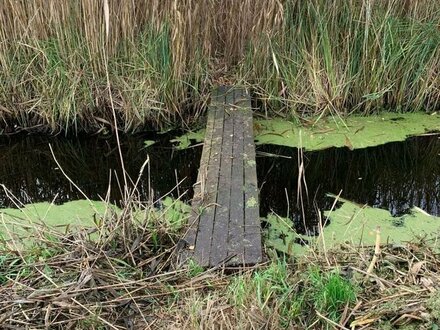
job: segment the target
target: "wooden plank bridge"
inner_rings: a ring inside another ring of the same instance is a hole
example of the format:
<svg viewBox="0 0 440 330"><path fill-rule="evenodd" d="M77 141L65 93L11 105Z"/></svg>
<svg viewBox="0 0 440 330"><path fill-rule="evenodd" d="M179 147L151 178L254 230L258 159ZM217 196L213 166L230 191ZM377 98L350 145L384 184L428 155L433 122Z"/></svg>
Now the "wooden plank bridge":
<svg viewBox="0 0 440 330"><path fill-rule="evenodd" d="M194 187L194 195L192 203L192 214L190 220L190 226L184 238L186 246L182 254L187 261L190 257L200 265L206 267L212 267L220 265L250 265L259 263L262 259L261 234L259 214L259 209L252 113L249 94L243 89L230 88L223 86L216 89L213 93L208 111L208 116L205 137L197 183Z"/></svg>

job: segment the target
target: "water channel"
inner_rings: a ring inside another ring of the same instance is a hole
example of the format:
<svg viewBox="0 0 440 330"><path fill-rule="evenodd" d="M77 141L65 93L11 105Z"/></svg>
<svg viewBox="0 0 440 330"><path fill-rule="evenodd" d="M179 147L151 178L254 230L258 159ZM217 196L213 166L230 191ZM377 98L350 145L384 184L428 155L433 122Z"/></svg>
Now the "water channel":
<svg viewBox="0 0 440 330"><path fill-rule="evenodd" d="M300 179L300 190L298 186L299 150L294 148L265 145L257 147L257 167L260 190L260 212L263 217L272 212L292 219L299 233L305 231L304 222L308 230L316 227L318 210L330 210L334 200L328 194L340 194L344 198L360 204L389 210L394 217L409 212L414 205L434 216L440 216L440 137L435 135L410 138L403 142L396 142L352 151L347 148L330 148L322 151L304 152L301 157L305 170L304 181ZM11 200L11 194L25 204L40 202L53 202L57 204L84 198L82 192L94 201L109 198L110 203L121 204L123 181L120 158L115 138L91 137L66 138L34 136L20 136L11 138L0 138L0 181L7 189L0 189L0 208L15 207L16 203ZM159 201L162 196L169 194L175 198L181 196L182 200L189 202L192 196L192 186L196 181L202 147L197 146L177 151L170 140L174 137L173 133L153 136L143 135L121 138L121 149L129 183L136 181L143 163L149 159L138 185L139 199ZM80 188L81 192L68 181L61 169ZM147 148L143 142L153 139L157 142ZM54 159L49 144L58 163Z"/></svg>

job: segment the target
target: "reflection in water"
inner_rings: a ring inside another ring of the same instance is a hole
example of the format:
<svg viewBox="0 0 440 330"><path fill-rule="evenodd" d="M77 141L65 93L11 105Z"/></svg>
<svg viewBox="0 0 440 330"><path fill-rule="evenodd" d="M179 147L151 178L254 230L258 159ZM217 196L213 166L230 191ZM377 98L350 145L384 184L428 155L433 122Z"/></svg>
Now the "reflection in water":
<svg viewBox="0 0 440 330"><path fill-rule="evenodd" d="M303 188L305 220L297 203L298 149L268 146L258 147L260 154L269 153L291 157L290 159L276 157L260 157L256 160L260 188L261 212L264 217L271 210L284 217L289 207L289 215L294 221L299 231L304 232L303 222L310 231L317 223L317 210L327 210L331 208L334 199L326 197L327 193L337 194L342 190L342 197L362 204L387 209L395 216L407 213L411 207L416 206L433 215L440 215L440 139L437 135L413 138L403 142L391 143L381 146L351 151L346 148L333 148L321 151L304 153L305 176L308 190L308 199Z"/></svg>
<svg viewBox="0 0 440 330"><path fill-rule="evenodd" d="M123 178L115 139L105 139L94 137L70 139L62 138L50 138L30 136L17 138L11 140L3 138L0 142L0 184L4 184L21 202L26 203L45 201L49 202L55 199L55 203L59 203L84 198L80 192L71 185L58 168L50 152L49 143L51 144L55 155L62 168L66 173L90 199L97 200L106 196L110 184L110 201L119 205L121 198L121 188L123 184ZM193 148L183 151L173 150L172 145L168 142L169 136L162 136L162 140L145 150L143 143L144 137L124 137L121 142L126 171L133 182L137 179L142 165L149 156L150 160L144 171L142 179L138 188L141 198L145 200L150 197L157 199L172 190L178 181L185 179L171 194L175 197L189 189L184 199L189 199L192 193L191 188L196 179L201 148ZM0 208L14 206L5 194L4 190L0 188ZM154 194L148 194L148 185Z"/></svg>

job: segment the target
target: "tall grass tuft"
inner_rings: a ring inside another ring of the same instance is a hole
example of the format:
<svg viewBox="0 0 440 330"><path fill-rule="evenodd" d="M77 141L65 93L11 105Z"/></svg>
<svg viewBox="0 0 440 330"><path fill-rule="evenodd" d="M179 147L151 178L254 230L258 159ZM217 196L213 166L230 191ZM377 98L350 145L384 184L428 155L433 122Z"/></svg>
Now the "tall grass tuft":
<svg viewBox="0 0 440 330"><path fill-rule="evenodd" d="M212 82L224 76L231 77L229 82L240 81L255 88L267 107L285 115L301 116L351 113L355 111L367 114L386 108L396 111L435 110L439 108L440 35L439 31L440 13L436 0L366 0L360 1L236 0L136 0L132 1L92 0L69 1L65 0L3 1L0 12L0 129L18 128L60 130L96 130L104 126L114 126L112 107L118 117L118 128L130 132L148 124L158 127L170 124L187 125L199 115Z"/></svg>
<svg viewBox="0 0 440 330"><path fill-rule="evenodd" d="M398 1L391 0L337 1L318 0L308 1L289 0L284 2L283 21L281 29L271 36L263 35L252 44L244 61L243 72L247 73L251 83L260 88L260 93L269 107L284 109L284 113L297 117L312 115L319 116L330 114L345 115L354 112L369 114L385 109L395 111L438 110L440 103L440 32L439 28L440 11L434 1Z"/></svg>
<svg viewBox="0 0 440 330"><path fill-rule="evenodd" d="M111 92L121 129L128 131L142 125L147 121L157 126L181 118L189 119L196 114L189 101L198 103L199 83L206 78L207 59L196 39L204 40L196 34L191 36L194 40L184 40L185 30L190 28L195 33L195 25L201 26L199 16L190 17L181 11L187 7L183 5L176 6L176 1L152 1L146 0L128 1L90 0L74 1L5 1L0 12L0 92L1 118L6 122L13 120L17 126L29 128L42 125L54 131L73 127L77 129L95 129L103 124L113 123L109 97ZM107 83L107 74L110 81L110 92Z"/></svg>

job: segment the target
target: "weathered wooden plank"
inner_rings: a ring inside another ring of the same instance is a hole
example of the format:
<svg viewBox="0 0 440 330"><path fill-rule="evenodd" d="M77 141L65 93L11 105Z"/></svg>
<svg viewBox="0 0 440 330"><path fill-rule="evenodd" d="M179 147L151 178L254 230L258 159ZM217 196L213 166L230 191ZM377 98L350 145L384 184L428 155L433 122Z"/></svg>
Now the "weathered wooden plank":
<svg viewBox="0 0 440 330"><path fill-rule="evenodd" d="M221 87L217 89L212 98L208 113L208 120L198 179L192 204L193 208L191 219L193 223L185 237L188 244L185 254L190 255L202 266L217 266L225 261L225 265L254 264L262 260L261 237L258 203L258 189L257 184L252 114L249 95L245 91L232 88Z"/></svg>
<svg viewBox="0 0 440 330"><path fill-rule="evenodd" d="M244 246L243 242L244 238L244 181L243 158L244 147L243 114L241 108L247 106L247 100L242 98L242 93L236 89L234 97L234 105L236 108L234 112L233 139L233 151L231 181L231 196L230 211L228 249L228 256L233 256L229 263L234 264L241 264L245 263L244 256Z"/></svg>
<svg viewBox="0 0 440 330"><path fill-rule="evenodd" d="M261 262L262 258L261 235L261 228L259 214L259 205L255 153L255 148L253 130L252 112L250 108L249 109L243 110L245 115L244 125L244 159L245 201L244 209L245 217L244 221L245 223L244 243L245 249L245 262L248 264L255 264Z"/></svg>
<svg viewBox="0 0 440 330"><path fill-rule="evenodd" d="M208 167L209 161L211 154L212 145L214 129L215 115L218 108L214 106L208 111L206 128L204 141L199 170L196 184L194 186L194 193L192 201L192 208L189 220L189 227L184 238L186 245L187 252L192 252L195 247L200 215L200 209L202 205L206 188ZM218 90L214 90L212 98L218 98ZM186 253L185 259L190 256Z"/></svg>
<svg viewBox="0 0 440 330"><path fill-rule="evenodd" d="M228 241L229 219L229 213L231 198L231 182L232 160L233 134L234 116L230 111L229 107L233 102L234 96L233 91L228 91L226 94L226 98L224 106L225 115L224 116L224 121L223 140L221 152L219 179L217 197L217 206L215 214L215 218L212 238L212 242L210 260L210 265L215 265L219 264L226 259L228 250L227 247Z"/></svg>
<svg viewBox="0 0 440 330"><path fill-rule="evenodd" d="M194 253L194 257L201 266L209 266L209 259L211 251L211 244L215 218L215 214L217 199L218 180L220 168L221 151L223 141L224 109L224 90L220 89L216 97L212 101L211 107L216 107L216 109L211 146L210 156L207 169L207 173L203 204L203 209L201 212L199 219L199 224Z"/></svg>

